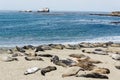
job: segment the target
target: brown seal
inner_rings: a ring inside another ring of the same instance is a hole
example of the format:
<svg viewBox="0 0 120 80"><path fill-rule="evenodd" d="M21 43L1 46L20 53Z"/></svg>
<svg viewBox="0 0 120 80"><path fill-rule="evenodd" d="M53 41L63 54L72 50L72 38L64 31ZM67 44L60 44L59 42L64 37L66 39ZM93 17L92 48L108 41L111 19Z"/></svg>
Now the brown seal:
<svg viewBox="0 0 120 80"><path fill-rule="evenodd" d="M49 66L47 67L42 69L41 72L42 75L45 76L45 73L56 70L58 69L54 66Z"/></svg>

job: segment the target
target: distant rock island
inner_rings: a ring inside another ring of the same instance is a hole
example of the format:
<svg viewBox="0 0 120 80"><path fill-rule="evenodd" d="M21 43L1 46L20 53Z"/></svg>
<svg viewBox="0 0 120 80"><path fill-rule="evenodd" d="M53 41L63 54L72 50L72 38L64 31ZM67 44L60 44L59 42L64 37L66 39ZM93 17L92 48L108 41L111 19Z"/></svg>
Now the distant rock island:
<svg viewBox="0 0 120 80"><path fill-rule="evenodd" d="M50 11L49 8L42 8L44 9L40 9L36 12L49 12Z"/></svg>
<svg viewBox="0 0 120 80"><path fill-rule="evenodd" d="M113 12L109 13L111 14L91 14L89 15L93 15L106 16L115 16L120 17L120 11L115 11Z"/></svg>
<svg viewBox="0 0 120 80"><path fill-rule="evenodd" d="M44 8L37 10L37 12L50 12L50 9L48 8ZM31 10L20 10L22 11L18 11L21 12L34 12Z"/></svg>

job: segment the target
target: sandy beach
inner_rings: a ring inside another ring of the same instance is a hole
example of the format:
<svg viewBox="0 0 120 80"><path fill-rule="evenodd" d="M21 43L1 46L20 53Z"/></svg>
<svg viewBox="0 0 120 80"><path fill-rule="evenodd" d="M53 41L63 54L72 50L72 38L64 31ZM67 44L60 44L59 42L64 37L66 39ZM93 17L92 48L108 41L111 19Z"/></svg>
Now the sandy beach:
<svg viewBox="0 0 120 80"><path fill-rule="evenodd" d="M51 57L40 57L45 61L40 61L34 60L29 61L25 60L24 56L17 56L18 61L11 61L6 62L1 60L0 63L0 80L102 80L98 78L91 78L79 77L75 77L75 74L74 76L62 77L62 75L66 70L66 69L70 67L64 67L53 64L55 63L50 62ZM120 65L120 61L119 60L115 60L111 58L109 54L108 55L104 55L89 53L87 52L91 52L95 50L96 49L101 49L105 51L108 51L108 53L113 52L113 53L117 52L115 51L120 52L120 47L102 47L86 48L82 47L79 49L74 49L76 50L69 49L65 49L59 50L61 49L55 49L55 48L51 50L39 51L36 53L41 54L46 54L55 55L59 56L60 59L68 59L66 58L73 59L68 55L73 54L83 54L90 57L91 59L100 61L103 63L95 64L94 65L101 68L106 68L110 70L110 73L108 74L104 74L108 76L108 79L101 79L104 80L119 80L120 76L119 77L120 71L120 70L116 68L115 69L115 65ZM41 73L42 72L38 71L32 74L26 75L24 75L24 72L29 68L35 67L44 68L48 66L54 66L58 69L57 70L46 73L46 75L45 76L41 75ZM0 58L2 58L4 56L9 56L13 55L8 52L8 49L4 48L0 50ZM77 75L80 74L85 71L79 71L77 74ZM85 52L82 51L85 50Z"/></svg>

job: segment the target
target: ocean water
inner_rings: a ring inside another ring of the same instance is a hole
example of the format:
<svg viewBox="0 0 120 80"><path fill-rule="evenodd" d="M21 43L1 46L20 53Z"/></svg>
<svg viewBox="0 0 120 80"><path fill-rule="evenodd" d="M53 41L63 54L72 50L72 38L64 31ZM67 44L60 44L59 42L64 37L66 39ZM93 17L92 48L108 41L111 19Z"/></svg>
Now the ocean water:
<svg viewBox="0 0 120 80"><path fill-rule="evenodd" d="M35 12L29 13L10 11L1 11L0 14L0 46L3 47L8 47L17 45L19 46L31 44L34 45L46 44L53 43L71 43L90 42L106 42L111 41L116 42L120 42L120 25L113 24L110 22L115 21L120 21L120 17L105 16L89 15L90 13L94 13L92 12L59 12L41 13L37 13Z"/></svg>

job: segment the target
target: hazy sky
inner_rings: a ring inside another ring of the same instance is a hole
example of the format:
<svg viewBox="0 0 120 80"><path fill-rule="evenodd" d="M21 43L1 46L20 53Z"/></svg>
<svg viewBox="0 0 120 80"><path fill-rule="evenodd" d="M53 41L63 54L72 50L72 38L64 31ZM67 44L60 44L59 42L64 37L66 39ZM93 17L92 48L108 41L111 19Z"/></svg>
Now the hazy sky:
<svg viewBox="0 0 120 80"><path fill-rule="evenodd" d="M120 10L120 0L0 0L0 10L27 10L25 9L38 10L36 9L47 7L51 9L49 10L58 11L116 11Z"/></svg>

